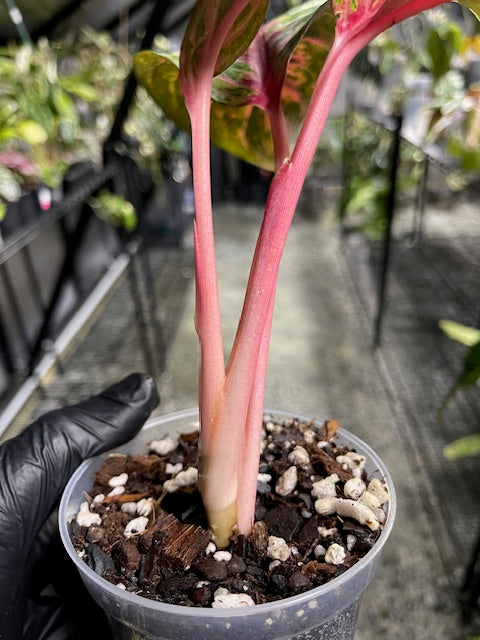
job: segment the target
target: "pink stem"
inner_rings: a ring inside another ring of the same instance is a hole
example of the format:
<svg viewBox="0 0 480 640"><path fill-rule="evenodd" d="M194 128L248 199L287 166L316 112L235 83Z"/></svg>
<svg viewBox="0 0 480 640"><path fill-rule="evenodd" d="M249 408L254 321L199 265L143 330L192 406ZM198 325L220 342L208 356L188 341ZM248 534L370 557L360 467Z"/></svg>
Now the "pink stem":
<svg viewBox="0 0 480 640"><path fill-rule="evenodd" d="M257 487L258 465L260 454L262 432L261 428L264 410L264 393L267 369L272 316L274 306L272 301L269 316L266 321L259 351L256 374L253 384L252 392L246 423L245 437L239 472L239 481L237 497L237 522L239 533L246 535L250 532L253 524L255 510Z"/></svg>
<svg viewBox="0 0 480 640"><path fill-rule="evenodd" d="M280 103L278 103L275 109L269 110L268 114L271 127L271 133L274 147L275 167L275 171L277 174L282 165L290 156L290 149L288 137L288 129L284 113Z"/></svg>
<svg viewBox="0 0 480 640"><path fill-rule="evenodd" d="M220 392L224 384L225 376L222 334L215 254L210 184L211 179L209 162L205 162L205 157L209 158L210 150L210 133L209 129L210 107L210 83L207 79L198 83L194 103L190 109L192 136L192 158L196 218L194 229L195 265L196 277L196 301L195 322L200 344L199 400L202 419L202 435L206 448L210 439Z"/></svg>
<svg viewBox="0 0 480 640"><path fill-rule="evenodd" d="M241 407L245 422L251 406L248 435L251 441L250 454L256 458L242 464L251 470L258 462L258 446L261 421L256 416L263 401L266 364L275 290L280 262L302 186L316 148L342 75L356 52L344 47L334 46L319 77L306 120L290 162L284 164L272 181L265 214L255 252L244 305L232 352L227 367L227 383L235 392L235 402L231 409ZM242 530L248 533L253 517L255 503L253 494L252 481L238 502L238 522L242 524ZM242 484L248 476L242 476Z"/></svg>

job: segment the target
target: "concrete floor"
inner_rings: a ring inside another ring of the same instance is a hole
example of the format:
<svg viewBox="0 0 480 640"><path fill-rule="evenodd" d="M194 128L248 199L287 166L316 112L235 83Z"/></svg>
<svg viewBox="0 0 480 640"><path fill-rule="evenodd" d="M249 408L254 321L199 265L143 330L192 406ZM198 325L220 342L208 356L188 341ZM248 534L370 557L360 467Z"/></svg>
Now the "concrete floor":
<svg viewBox="0 0 480 640"><path fill-rule="evenodd" d="M394 269L392 276L394 299L385 319L384 344L380 350L371 350L372 277L364 245L341 237L330 207L315 220L300 216L294 221L281 269L274 318L265 405L311 415L337 418L342 425L369 442L386 463L394 479L398 498L398 517L379 570L363 601L356 639L421 640L464 640L480 632L476 619L465 625L461 622L456 595L475 534L474 523L478 526L478 509L464 514L458 486L451 485L449 494L436 491L435 478L431 478L432 460L425 434L417 435L412 414L431 428L435 402L431 397L415 399L405 385L397 388L393 361L401 368L403 377L415 385L418 363L412 332L419 330L405 321L401 327L392 319L402 302ZM61 371L54 372L41 393L35 394L12 425L7 436L19 430L35 416L95 392L133 370L146 370L134 309L127 282L122 281L63 361ZM183 251L152 245L149 253L154 273L159 317L168 349L166 371L156 377L163 400L157 414L196 405L197 359L198 350L193 325L194 301L191 240L188 235ZM220 289L226 351L231 343L261 214L257 207L223 206L216 211ZM470 479L471 500L478 500L478 468L466 463ZM453 468L441 457L440 442L432 441L436 472ZM470 221L467 235L463 227L452 233L459 243L464 235L480 239L480 228ZM441 505L449 500L448 516L464 526L463 540L459 538L458 527L453 534ZM440 376L442 385L453 375L450 364L430 377L432 388ZM461 462L457 462L452 482L463 476ZM429 367L428 353L423 353L423 368ZM478 407L478 400L467 400Z"/></svg>

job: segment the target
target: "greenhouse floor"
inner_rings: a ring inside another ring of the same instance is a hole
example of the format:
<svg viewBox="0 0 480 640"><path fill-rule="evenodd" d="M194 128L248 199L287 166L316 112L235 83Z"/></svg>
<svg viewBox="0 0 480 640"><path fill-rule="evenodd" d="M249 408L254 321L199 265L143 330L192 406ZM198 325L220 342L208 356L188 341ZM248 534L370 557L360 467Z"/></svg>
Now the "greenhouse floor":
<svg viewBox="0 0 480 640"><path fill-rule="evenodd" d="M472 205L453 201L446 207L428 208L422 242L409 241L410 212L400 212L396 224L381 347L372 350L372 318L375 306L377 262L363 236L356 234L341 235L332 210L317 216L296 217L282 264L276 304L265 405L320 417L336 417L342 425L369 442L386 463L394 478L398 501L398 517L378 571L363 600L356 640L464 640L480 633L478 610L466 621L460 614L458 592L479 529L480 467L473 459L445 461L442 452L445 443L479 429L480 395L465 391L457 393L440 420L437 409L460 369L463 348L447 339L437 327L441 317L475 325L479 314L478 286L480 270L480 218ZM141 325L126 277L102 303L93 319L86 325L60 363L24 407L5 435L13 435L33 418L46 411L94 393L132 371L152 368L145 361L138 330ZM156 375L162 398L159 414L196 405L197 347L193 324L194 302L191 236L186 234L183 249L167 247L160 242L149 243L148 255L153 270L157 315L167 349L166 370ZM216 210L220 289L226 346L231 342L260 218L259 208L224 205ZM328 191L320 199L328 201Z"/></svg>

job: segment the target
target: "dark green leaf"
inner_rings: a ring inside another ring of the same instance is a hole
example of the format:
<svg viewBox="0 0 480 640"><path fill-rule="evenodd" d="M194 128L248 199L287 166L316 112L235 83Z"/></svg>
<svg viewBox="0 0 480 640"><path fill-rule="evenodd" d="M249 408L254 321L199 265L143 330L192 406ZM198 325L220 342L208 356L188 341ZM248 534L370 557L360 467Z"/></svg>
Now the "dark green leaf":
<svg viewBox="0 0 480 640"><path fill-rule="evenodd" d="M216 49L219 35L236 5L240 5L239 0L198 0L191 14L184 38L180 57L182 69L185 76L195 76L198 70L204 66L206 61L210 58L212 50ZM234 62L246 49L255 36L263 21L269 4L268 0L255 0L248 3L228 30L214 67L214 74L220 73Z"/></svg>
<svg viewBox="0 0 480 640"><path fill-rule="evenodd" d="M451 22L446 22L434 26L429 33L426 44L426 50L428 53L428 66L435 79L438 79L450 70L453 56L458 53L462 42L462 33L459 27L455 24Z"/></svg>
<svg viewBox="0 0 480 640"><path fill-rule="evenodd" d="M465 357L463 371L457 381L456 386L472 386L478 382L480 378L480 341L469 349Z"/></svg>

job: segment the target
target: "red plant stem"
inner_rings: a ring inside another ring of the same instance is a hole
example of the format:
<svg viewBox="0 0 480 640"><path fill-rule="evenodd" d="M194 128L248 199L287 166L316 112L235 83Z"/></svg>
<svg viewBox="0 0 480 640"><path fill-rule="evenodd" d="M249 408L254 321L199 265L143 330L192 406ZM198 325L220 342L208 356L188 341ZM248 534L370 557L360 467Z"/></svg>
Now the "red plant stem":
<svg viewBox="0 0 480 640"><path fill-rule="evenodd" d="M284 113L281 107L280 100L274 109L269 109L268 113L274 149L275 167L275 171L277 174L282 165L290 156L290 149L288 137L288 129Z"/></svg>
<svg viewBox="0 0 480 640"><path fill-rule="evenodd" d="M257 489L258 463L261 448L262 430L257 425L262 425L264 409L264 393L268 360L273 308L273 303L270 307L270 316L266 320L258 357L256 375L254 379L246 423L244 443L239 468L239 481L237 497L237 524L239 532L246 535L250 532L253 524Z"/></svg>
<svg viewBox="0 0 480 640"><path fill-rule="evenodd" d="M325 64L316 86L309 111L291 161L284 164L272 181L264 217L255 252L243 309L232 352L227 367L227 385L236 390L234 403L245 411L245 422L248 409L252 407L249 424L244 427L250 441L242 443L252 457L256 453L255 461L245 458L240 469L250 473L254 465L258 466L258 445L262 422L257 409L263 402L266 363L276 284L280 262L302 186L316 148L342 75L357 51L346 47L334 46ZM248 534L253 517L256 486L253 482L245 483L246 476L242 472L241 495L237 501L237 516L243 533Z"/></svg>
<svg viewBox="0 0 480 640"><path fill-rule="evenodd" d="M190 114L192 134L192 161L196 219L194 227L195 264L196 282L196 301L195 322L200 344L199 399L202 420L203 446L208 448L218 400L225 378L222 334L215 254L211 196L211 182L210 163L204 159L209 158L210 150L210 96L211 82L207 73L206 77L198 82L194 100L189 110Z"/></svg>
<svg viewBox="0 0 480 640"><path fill-rule="evenodd" d="M204 48L202 61L188 76L180 74L185 101L191 120L193 181L196 218L194 228L194 238L196 285L196 301L195 322L200 344L199 397L199 405L201 424L200 448L208 451L215 429L215 416L225 377L225 371L215 251L211 195L210 142L210 118L212 81L217 59L224 41L235 20L250 0L237 0L229 9L219 25L214 38L210 38L209 46Z"/></svg>

